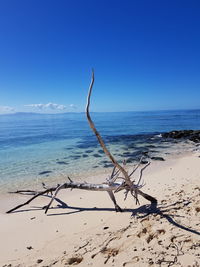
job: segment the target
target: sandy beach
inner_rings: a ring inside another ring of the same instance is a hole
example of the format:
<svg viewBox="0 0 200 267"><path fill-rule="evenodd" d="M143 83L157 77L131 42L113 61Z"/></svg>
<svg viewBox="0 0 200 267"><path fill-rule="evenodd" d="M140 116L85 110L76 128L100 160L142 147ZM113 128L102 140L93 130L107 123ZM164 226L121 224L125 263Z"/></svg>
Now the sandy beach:
<svg viewBox="0 0 200 267"><path fill-rule="evenodd" d="M200 267L200 60L200 1L137 1L45 0L41 1L31 0L0 1L0 267L62 267L66 266L91 267L181 267Z"/></svg>
<svg viewBox="0 0 200 267"><path fill-rule="evenodd" d="M200 60L200 1L137 1L45 0L41 1L31 0L0 1L0 267L62 267L66 266L91 267L200 267Z"/></svg>
<svg viewBox="0 0 200 267"><path fill-rule="evenodd" d="M0 246L0 266L69 266L73 265L86 266L199 266L200 258L200 156L199 152L194 152L189 154L176 157L160 162L154 160L144 174L145 186L142 190L158 199L158 207L151 207L146 200L140 197L140 205L136 205L134 199L129 196L125 202L123 199L124 195L120 192L116 194L117 202L125 211L121 213L116 213L108 194L104 192L96 192L63 190L58 196L59 200L54 203L46 216L41 208L48 203L49 197L41 197L14 213L8 214L4 213L12 207L25 201L29 197L15 194L1 196L0 213L0 235L1 239Z"/></svg>

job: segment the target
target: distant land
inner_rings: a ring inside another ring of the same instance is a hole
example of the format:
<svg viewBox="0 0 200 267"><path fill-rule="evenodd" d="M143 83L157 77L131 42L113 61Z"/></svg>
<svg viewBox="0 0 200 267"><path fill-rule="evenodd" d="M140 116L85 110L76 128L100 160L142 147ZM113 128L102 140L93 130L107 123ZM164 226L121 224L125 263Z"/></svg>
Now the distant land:
<svg viewBox="0 0 200 267"><path fill-rule="evenodd" d="M89 113L98 113L96 114L103 113L127 113L131 112L136 113L144 113L161 112L174 112L191 111L199 111L200 109L200 108L197 108L193 109L172 109L166 110L168 109L158 110L143 110L121 111L92 111ZM55 113L49 113L31 112L24 112L6 113L0 113L0 116L14 116L23 115L27 116L32 115L57 115L74 114L81 114L85 113L85 111L79 112L73 112L69 111L71 112Z"/></svg>
<svg viewBox="0 0 200 267"><path fill-rule="evenodd" d="M14 116L23 115L27 116L32 115L57 115L72 114L80 114L85 112L72 112L56 113L45 113L29 112L16 112L14 113L3 113L1 114L0 112L0 115L7 116Z"/></svg>

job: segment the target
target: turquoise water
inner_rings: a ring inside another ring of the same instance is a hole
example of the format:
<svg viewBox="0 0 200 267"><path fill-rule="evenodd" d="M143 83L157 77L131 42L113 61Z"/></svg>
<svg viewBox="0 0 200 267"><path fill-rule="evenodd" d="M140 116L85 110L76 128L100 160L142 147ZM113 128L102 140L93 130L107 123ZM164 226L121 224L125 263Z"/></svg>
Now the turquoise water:
<svg viewBox="0 0 200 267"><path fill-rule="evenodd" d="M40 114L28 114L21 113L9 115L0 115L0 186L5 188L14 187L31 184L32 182L51 181L55 182L60 174L69 175L75 177L88 172L96 172L100 169L110 167L110 163L104 155L89 127L84 113L72 113L48 115ZM118 160L121 161L125 158L130 164L136 159L140 158L143 153L148 151L152 155L156 155L165 154L180 150L183 146L179 145L175 142L172 143L162 139L159 134L170 130L193 129L200 129L200 110L188 110L186 111L139 112L101 113L92 113L91 115L97 127L109 148ZM190 144L184 149L190 149Z"/></svg>

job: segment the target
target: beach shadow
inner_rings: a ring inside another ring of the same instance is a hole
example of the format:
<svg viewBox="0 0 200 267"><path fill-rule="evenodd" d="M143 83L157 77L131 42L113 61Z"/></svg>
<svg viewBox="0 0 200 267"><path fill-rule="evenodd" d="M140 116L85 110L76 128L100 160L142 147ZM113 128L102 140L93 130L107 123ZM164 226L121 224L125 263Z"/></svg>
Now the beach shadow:
<svg viewBox="0 0 200 267"><path fill-rule="evenodd" d="M149 216L150 215L158 216L158 215L162 218L164 218L171 224L181 229L194 234L199 235L200 235L200 232L197 231L181 224L175 221L174 217L183 218L186 216L183 216L175 214L171 214L169 213L178 210L180 210L179 204L181 204L183 208L191 203L191 201L178 201L168 205L159 205L156 203L152 203L149 205L143 205L138 208L134 209L123 209L123 212L126 212L131 213L132 218L133 217L137 217L138 219L142 219ZM68 215L76 213L78 213L86 211L101 211L116 212L114 208L99 208L95 207L91 208L73 206L69 206L65 203L63 202L59 199L54 199L62 205L58 205L58 208L61 208L73 210L75 211L71 211L62 213L53 213L46 215L49 216L53 216Z"/></svg>
<svg viewBox="0 0 200 267"><path fill-rule="evenodd" d="M101 211L116 212L115 208L103 208L91 207L93 208L88 207L70 206L66 204L66 203L61 200L57 198L55 198L55 202L56 201L59 203L56 208L57 209L67 209L74 210L76 211L72 211L61 213L55 213L47 214L47 216L53 216L68 215L81 212L88 211ZM127 212L131 213L135 210L131 209L123 209L123 212ZM50 209L52 209L51 207Z"/></svg>
<svg viewBox="0 0 200 267"><path fill-rule="evenodd" d="M158 215L162 218L164 218L171 224L181 229L194 234L199 235L200 235L200 232L197 231L181 224L175 221L174 218L175 217L183 218L184 216L179 215L175 214L170 214L170 212L173 212L182 208L183 208L191 203L191 201L187 201L181 200L183 201L178 201L168 205L158 205L158 203L152 203L148 205L143 205L138 208L134 209L124 209L121 211L131 213L132 218L133 217L137 217L137 219L143 219L151 215L158 216ZM64 212L60 212L60 211L56 213L47 214L47 216L61 216L73 214L87 211L91 211L91 212L95 211L102 212L100 211L106 212L104 211L111 212L116 212L115 208L103 208L91 207L93 208L88 207L70 206L58 198L54 198L56 199L54 200L58 202L58 205L49 209L51 211L63 209L65 210L67 209L72 211ZM29 209L17 210L12 213L17 213L30 211L43 210L47 207L46 206L42 207L33 206ZM42 197L46 197L50 198L50 196L44 196Z"/></svg>
<svg viewBox="0 0 200 267"><path fill-rule="evenodd" d="M30 208L29 208L17 210L12 211L13 214L16 213L29 212L43 210L47 207L46 206L40 207L42 206L33 206L32 204ZM61 200L57 198L55 198L55 202L56 200L59 204L57 206L49 208L49 210L58 209L62 209L60 208L64 209L68 208L68 205L64 202ZM51 196L47 195L41 195L43 196L39 196L42 197L47 198L51 198ZM33 194L22 194L25 195L35 195Z"/></svg>
<svg viewBox="0 0 200 267"><path fill-rule="evenodd" d="M174 214L170 214L167 212L177 211L175 210L180 210L180 207L175 206L178 204L182 204L183 206L184 207L190 204L192 202L188 201L184 201L186 202L180 201L168 205L157 205L157 203L153 203L150 205L144 205L138 208L133 211L132 216L135 217L135 215L138 219L142 219L151 215L157 216L158 215L162 218L164 218L171 224L179 228L188 232L190 232L197 235L200 235L200 232L197 231L181 224L177 222L172 218L175 217L186 217Z"/></svg>

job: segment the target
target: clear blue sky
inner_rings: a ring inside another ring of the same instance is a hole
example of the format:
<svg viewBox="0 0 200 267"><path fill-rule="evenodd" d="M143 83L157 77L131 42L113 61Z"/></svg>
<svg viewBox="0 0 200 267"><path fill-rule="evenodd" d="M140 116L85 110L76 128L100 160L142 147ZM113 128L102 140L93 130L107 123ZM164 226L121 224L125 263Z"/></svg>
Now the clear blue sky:
<svg viewBox="0 0 200 267"><path fill-rule="evenodd" d="M58 112L77 111L83 111L85 106L87 91L90 80L91 68L94 68L96 77L92 102L92 111L99 111L162 110L169 109L193 109L200 108L200 0L195 0L120 0L0 0L0 113L14 111Z"/></svg>

